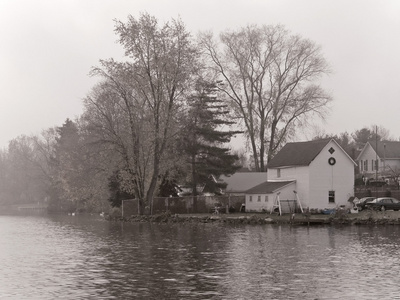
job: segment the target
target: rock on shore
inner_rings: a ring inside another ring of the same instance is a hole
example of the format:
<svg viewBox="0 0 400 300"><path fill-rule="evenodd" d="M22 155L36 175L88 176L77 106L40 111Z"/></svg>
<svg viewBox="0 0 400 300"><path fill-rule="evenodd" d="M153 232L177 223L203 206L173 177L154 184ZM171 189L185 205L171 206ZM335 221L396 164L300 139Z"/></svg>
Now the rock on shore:
<svg viewBox="0 0 400 300"><path fill-rule="evenodd" d="M330 224L347 224L352 225L375 224L384 224L400 225L400 212L390 211L381 212L373 211L363 211L357 214L339 213L331 215L313 214L289 214L281 216L274 214L259 214L255 213L229 214L174 214L166 213L155 215L134 215L127 218L119 217L106 217L107 220L114 221L137 222L172 223L215 223L238 224L280 224L303 225Z"/></svg>

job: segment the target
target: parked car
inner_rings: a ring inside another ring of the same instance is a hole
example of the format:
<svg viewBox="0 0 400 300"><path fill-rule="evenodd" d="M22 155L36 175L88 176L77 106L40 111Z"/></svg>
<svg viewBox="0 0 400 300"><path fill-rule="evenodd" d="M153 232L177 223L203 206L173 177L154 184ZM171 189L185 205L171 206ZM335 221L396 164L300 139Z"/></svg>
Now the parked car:
<svg viewBox="0 0 400 300"><path fill-rule="evenodd" d="M371 209L384 211L387 210L396 210L394 211L400 210L400 201L394 198L388 197L381 197L383 198L378 198L367 203L365 207Z"/></svg>
<svg viewBox="0 0 400 300"><path fill-rule="evenodd" d="M354 203L358 210L360 211L364 209L365 209L366 204L376 199L376 197L365 197L363 198L362 198L355 202Z"/></svg>

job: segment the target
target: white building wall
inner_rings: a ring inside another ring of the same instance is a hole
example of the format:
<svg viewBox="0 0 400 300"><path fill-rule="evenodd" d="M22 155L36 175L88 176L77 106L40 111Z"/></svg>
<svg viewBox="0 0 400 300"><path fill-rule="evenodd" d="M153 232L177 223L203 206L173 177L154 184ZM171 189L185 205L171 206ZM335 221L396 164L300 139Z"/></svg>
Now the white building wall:
<svg viewBox="0 0 400 300"><path fill-rule="evenodd" d="M374 163L377 158L379 162L378 164L379 172L382 168L382 162L379 156L376 156L376 153L372 147L368 144L367 145L363 151L362 155L359 157L358 166L360 173L368 177L373 177L376 173L375 166L373 166L373 161Z"/></svg>
<svg viewBox="0 0 400 300"><path fill-rule="evenodd" d="M377 174L380 179L383 175L382 173L390 174L392 170L396 171L400 170L400 160L396 159L376 156L376 154L372 147L368 143L367 145L358 159L358 166L360 173L368 178L374 178ZM379 161L378 166L378 175L372 165L376 158ZM367 161L367 169L365 169L365 161Z"/></svg>
<svg viewBox="0 0 400 300"><path fill-rule="evenodd" d="M260 212L264 210L269 212L271 208L273 205L275 194L264 195L262 194L246 194L246 198L245 203L246 212ZM260 201L258 201L258 197L261 197ZM266 199L266 195L267 197L267 202Z"/></svg>
<svg viewBox="0 0 400 300"><path fill-rule="evenodd" d="M309 181L310 183L309 174L309 166L295 166L297 167L283 168L280 169L280 177L277 176L278 172L277 169L268 169L268 180L271 181L282 180L280 181L292 180L296 180L296 185L292 187L297 191L299 200L300 200L303 207L308 207L309 205L308 201L309 197ZM292 190L292 196L294 195Z"/></svg>
<svg viewBox="0 0 400 300"><path fill-rule="evenodd" d="M295 198L293 191L296 186L294 182L276 192L271 194L246 194L245 202L246 208L246 212L261 212L264 210L269 212L273 206L276 198L277 192L281 192L279 196L281 200L294 200ZM266 196L268 196L268 201L264 201ZM260 195L260 201L257 200ZM250 202L250 196L252 200Z"/></svg>
<svg viewBox="0 0 400 300"><path fill-rule="evenodd" d="M310 165L309 198L309 208L318 208L316 209L332 208L343 205L349 206L348 199L354 195L354 165L352 161L332 140L321 152ZM329 191L335 191L335 203L329 203ZM328 161L330 157L335 158L336 162L334 165L330 165ZM331 147L336 150L332 154L328 151Z"/></svg>

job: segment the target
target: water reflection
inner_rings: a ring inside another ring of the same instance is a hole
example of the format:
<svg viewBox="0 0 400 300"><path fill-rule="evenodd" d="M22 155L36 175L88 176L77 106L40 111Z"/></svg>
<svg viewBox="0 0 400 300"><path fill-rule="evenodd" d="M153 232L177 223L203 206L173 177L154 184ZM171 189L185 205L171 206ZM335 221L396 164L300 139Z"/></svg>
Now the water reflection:
<svg viewBox="0 0 400 300"><path fill-rule="evenodd" d="M336 227L330 226L306 227L274 226L227 226L219 224L147 224L109 223L98 218L58 216L40 217L11 217L0 216L0 260L2 264L0 294L0 299L232 299L395 299L399 293L396 277L400 270L399 255L399 228L394 226L371 227L365 226Z"/></svg>

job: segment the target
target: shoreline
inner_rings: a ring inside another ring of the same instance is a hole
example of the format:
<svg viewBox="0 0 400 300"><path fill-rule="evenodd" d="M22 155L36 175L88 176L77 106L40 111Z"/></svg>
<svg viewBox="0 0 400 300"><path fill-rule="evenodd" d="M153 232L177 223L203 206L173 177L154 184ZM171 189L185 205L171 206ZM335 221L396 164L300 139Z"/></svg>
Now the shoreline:
<svg viewBox="0 0 400 300"><path fill-rule="evenodd" d="M400 225L400 211L387 211L383 212L377 211L366 210L353 214L341 212L332 215L316 214L287 214L280 216L276 214L260 213L244 213L222 214L172 214L166 213L155 215L133 215L127 218L107 216L104 218L109 221L118 221L136 223L140 222L163 223L214 223L237 224L247 224L258 225L271 224L306 225L306 226L317 225Z"/></svg>

